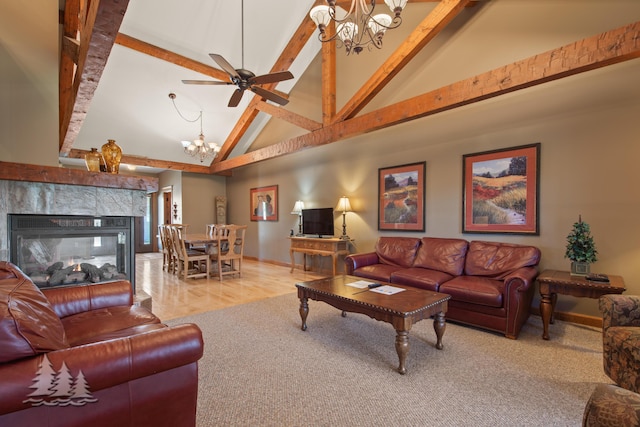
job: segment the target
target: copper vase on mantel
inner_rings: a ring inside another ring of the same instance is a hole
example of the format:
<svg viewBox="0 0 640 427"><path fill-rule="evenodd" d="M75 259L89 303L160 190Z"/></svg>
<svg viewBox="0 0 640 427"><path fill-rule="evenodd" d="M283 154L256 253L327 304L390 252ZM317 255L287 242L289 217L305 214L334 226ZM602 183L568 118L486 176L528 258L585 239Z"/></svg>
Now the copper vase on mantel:
<svg viewBox="0 0 640 427"><path fill-rule="evenodd" d="M102 155L104 159L106 166L106 172L114 174L118 174L119 170L119 167L122 155L122 151L120 147L116 144L115 140L109 139L107 143L102 146Z"/></svg>

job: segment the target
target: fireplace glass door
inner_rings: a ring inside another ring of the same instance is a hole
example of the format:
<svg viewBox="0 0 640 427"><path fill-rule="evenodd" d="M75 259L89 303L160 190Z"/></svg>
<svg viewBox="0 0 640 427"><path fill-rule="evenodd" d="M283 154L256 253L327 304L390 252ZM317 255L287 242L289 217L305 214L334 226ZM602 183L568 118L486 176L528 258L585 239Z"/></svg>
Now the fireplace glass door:
<svg viewBox="0 0 640 427"><path fill-rule="evenodd" d="M135 260L132 248L132 217L101 217L10 215L11 261L20 267L38 287L66 286L123 279L133 281L133 269Z"/></svg>

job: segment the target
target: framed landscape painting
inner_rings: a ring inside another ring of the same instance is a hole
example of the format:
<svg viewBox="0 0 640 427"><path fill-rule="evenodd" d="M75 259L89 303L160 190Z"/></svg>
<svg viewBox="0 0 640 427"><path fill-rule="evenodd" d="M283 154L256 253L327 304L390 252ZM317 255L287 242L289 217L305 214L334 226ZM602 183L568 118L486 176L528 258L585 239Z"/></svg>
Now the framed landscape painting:
<svg viewBox="0 0 640 427"><path fill-rule="evenodd" d="M278 221L278 188L277 184L272 186L269 186L250 189L250 221Z"/></svg>
<svg viewBox="0 0 640 427"><path fill-rule="evenodd" d="M538 201L539 195L539 171L540 143L465 155L463 155L463 233L506 233L539 235Z"/></svg>
<svg viewBox="0 0 640 427"><path fill-rule="evenodd" d="M378 230L413 231L424 231L425 225L424 217L425 183L426 162L416 163L379 169L379 189Z"/></svg>

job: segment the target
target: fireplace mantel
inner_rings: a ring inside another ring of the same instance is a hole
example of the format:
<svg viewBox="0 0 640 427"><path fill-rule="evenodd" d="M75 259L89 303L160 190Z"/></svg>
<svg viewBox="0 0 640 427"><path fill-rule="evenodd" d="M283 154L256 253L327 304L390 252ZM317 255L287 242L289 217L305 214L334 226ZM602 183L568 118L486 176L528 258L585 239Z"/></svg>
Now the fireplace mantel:
<svg viewBox="0 0 640 427"><path fill-rule="evenodd" d="M158 191L158 178L154 177L136 176L112 174L101 172L90 172L79 169L72 169L28 164L5 162L0 162L0 180L8 180L45 183L76 185L96 187L125 189L134 190L143 190L147 192L154 192Z"/></svg>

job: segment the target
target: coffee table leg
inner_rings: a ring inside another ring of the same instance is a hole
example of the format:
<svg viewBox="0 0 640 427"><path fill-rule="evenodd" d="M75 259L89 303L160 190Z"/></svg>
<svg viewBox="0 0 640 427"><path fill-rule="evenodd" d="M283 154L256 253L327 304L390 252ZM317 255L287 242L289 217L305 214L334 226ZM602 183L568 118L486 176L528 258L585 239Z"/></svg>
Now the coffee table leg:
<svg viewBox="0 0 640 427"><path fill-rule="evenodd" d="M433 326L436 334L437 339L436 348L440 350L443 349L442 338L444 334L446 328L445 315L443 312L435 313Z"/></svg>
<svg viewBox="0 0 640 427"><path fill-rule="evenodd" d="M409 350L408 331L403 331L397 330L397 334L395 342L395 345L399 360L399 364L398 371L401 375L406 373L405 361Z"/></svg>
<svg viewBox="0 0 640 427"><path fill-rule="evenodd" d="M299 312L302 320L302 324L301 329L305 332L307 328L306 321L308 313L308 300L305 296L300 298L300 303Z"/></svg>

